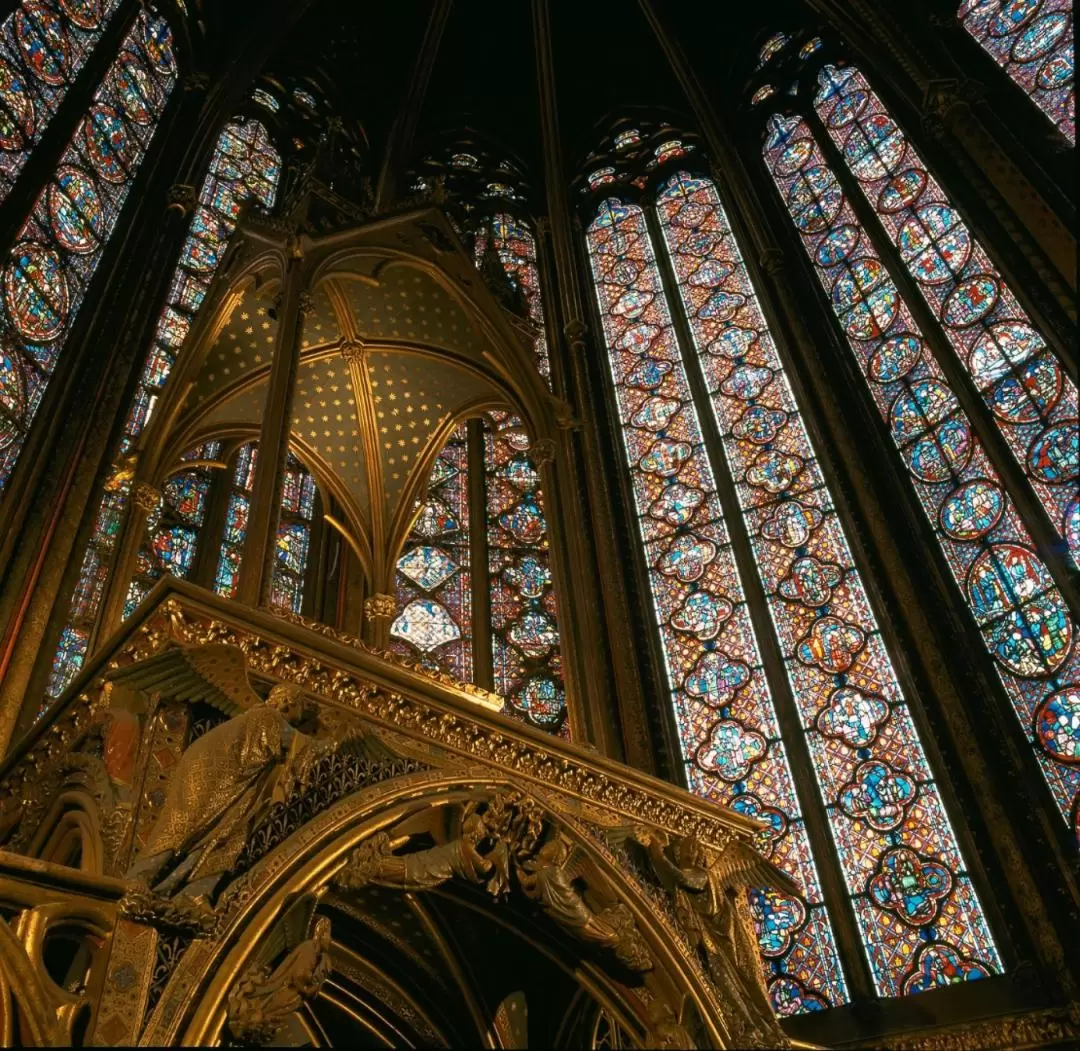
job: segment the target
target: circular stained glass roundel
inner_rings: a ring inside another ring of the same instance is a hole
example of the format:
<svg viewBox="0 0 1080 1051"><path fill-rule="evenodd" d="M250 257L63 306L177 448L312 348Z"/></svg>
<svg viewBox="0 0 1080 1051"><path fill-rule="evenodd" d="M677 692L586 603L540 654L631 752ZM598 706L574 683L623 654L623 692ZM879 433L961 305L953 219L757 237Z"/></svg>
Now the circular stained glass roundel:
<svg viewBox="0 0 1080 1051"><path fill-rule="evenodd" d="M814 144L810 138L800 138L793 141L781 152L774 165L774 171L781 176L791 175L800 170L813 154Z"/></svg>
<svg viewBox="0 0 1080 1051"><path fill-rule="evenodd" d="M1073 764L1080 764L1080 687L1072 685L1050 695L1036 709L1034 722L1037 738L1048 753L1058 761Z"/></svg>
<svg viewBox="0 0 1080 1051"><path fill-rule="evenodd" d="M146 52L157 69L164 73L172 73L176 67L172 34L167 22L161 18L147 19L145 23L144 42Z"/></svg>
<svg viewBox="0 0 1080 1051"><path fill-rule="evenodd" d="M895 176L886 183L878 197L878 210L888 214L898 212L913 205L921 195L927 184L928 176L922 169L910 169Z"/></svg>
<svg viewBox="0 0 1080 1051"><path fill-rule="evenodd" d="M1013 44L1010 55L1013 61L1020 63L1032 62L1043 57L1051 51L1069 30L1070 22L1069 15L1065 12L1055 12L1044 16L1031 24Z"/></svg>
<svg viewBox="0 0 1080 1051"><path fill-rule="evenodd" d="M102 13L102 7L101 0L60 0L60 6L73 23L84 29L94 29L100 24Z"/></svg>
<svg viewBox="0 0 1080 1051"><path fill-rule="evenodd" d="M59 335L67 320L70 302L66 276L59 257L55 251L37 242L25 241L15 246L3 274L3 286L5 305L14 327L26 339L36 342L45 342Z"/></svg>
<svg viewBox="0 0 1080 1051"><path fill-rule="evenodd" d="M956 398L952 391L942 383L935 380L921 380L913 384L896 398L890 410L890 426L894 438L899 444L922 434L955 412L958 406Z"/></svg>
<svg viewBox="0 0 1080 1051"><path fill-rule="evenodd" d="M1063 372L1051 353L1046 353L1019 366L1014 375L1006 376L990 391L990 406L995 415L1006 422L1017 424L1033 422L1043 418L1059 400L1063 385Z"/></svg>
<svg viewBox="0 0 1080 1051"><path fill-rule="evenodd" d="M972 452L972 437L966 419L954 418L943 422L934 432L915 441L905 451L905 457L912 473L919 479L928 483L938 483L948 481L967 464Z"/></svg>
<svg viewBox="0 0 1080 1051"><path fill-rule="evenodd" d="M0 59L0 149L11 150L21 150L33 135L35 127L35 113L33 104L27 94L22 79L9 64Z"/></svg>
<svg viewBox="0 0 1080 1051"><path fill-rule="evenodd" d="M942 319L948 325L955 328L964 328L975 324L992 311L998 300L1000 288L997 279L989 274L978 274L961 283L946 299L942 309Z"/></svg>
<svg viewBox="0 0 1080 1051"><path fill-rule="evenodd" d="M1037 78L1038 87L1044 90L1053 91L1066 86L1074 80L1074 51L1071 43L1068 47L1051 56L1043 65L1039 71Z"/></svg>
<svg viewBox="0 0 1080 1051"><path fill-rule="evenodd" d="M101 242L104 232L104 221L101 202L92 178L85 172L73 166L64 166L59 170L55 179L49 186L47 195L49 216L52 229L60 244L71 252L79 253L93 251Z"/></svg>
<svg viewBox="0 0 1080 1051"><path fill-rule="evenodd" d="M984 637L995 658L1016 675L1025 678L1043 678L1057 670L1067 659L1073 642L1073 627L1066 607L1059 594L1055 591L1031 600L1023 605L1022 609L1010 611L1005 617L983 628Z"/></svg>
<svg viewBox="0 0 1080 1051"><path fill-rule="evenodd" d="M843 147L843 153L853 174L861 181L869 181L885 177L891 174L901 162L906 149L906 141L895 123L886 114L875 114L852 129Z"/></svg>
<svg viewBox="0 0 1080 1051"><path fill-rule="evenodd" d="M1004 321L992 325L974 342L969 358L969 367L980 389L985 389L1011 372L1013 367L1022 364L1046 346L1041 336L1029 325L1014 321Z"/></svg>
<svg viewBox="0 0 1080 1051"><path fill-rule="evenodd" d="M144 126L151 123L159 105L161 92L160 87L139 56L127 51L120 56L115 69L114 82L125 115L134 122Z"/></svg>
<svg viewBox="0 0 1080 1051"><path fill-rule="evenodd" d="M902 257L916 279L924 284L938 284L951 280L962 271L971 254L971 237L955 210L947 206L935 204L917 209L916 215L905 222L898 235L898 244Z"/></svg>
<svg viewBox="0 0 1080 1051"><path fill-rule="evenodd" d="M856 226L850 225L842 225L835 228L825 235L819 243L816 252L816 259L821 266L828 267L835 265L848 257L859 242L860 232Z"/></svg>
<svg viewBox="0 0 1080 1051"><path fill-rule="evenodd" d="M843 127L855 120L864 112L869 101L868 93L860 89L855 89L844 95L838 100L829 116L828 121L829 126L835 128Z"/></svg>
<svg viewBox="0 0 1080 1051"><path fill-rule="evenodd" d="M985 479L977 479L961 486L943 503L940 513L940 522L945 532L954 539L962 541L971 541L987 534L996 526L1004 510L1004 496L999 486Z"/></svg>
<svg viewBox="0 0 1080 1051"><path fill-rule="evenodd" d="M788 206L797 227L804 233L815 233L827 229L838 215L843 203L843 196L835 177L827 168L816 166L802 172L801 177L796 180L788 192Z"/></svg>
<svg viewBox="0 0 1080 1051"><path fill-rule="evenodd" d="M89 156L96 171L107 181L115 183L123 182L126 178L135 148L126 125L114 108L98 104L92 109L86 125L86 139Z"/></svg>
<svg viewBox="0 0 1080 1051"><path fill-rule="evenodd" d="M911 334L905 334L886 341L874 352L868 364L868 372L874 383L885 384L900 379L909 373L921 356L922 344L919 338Z"/></svg>
<svg viewBox="0 0 1080 1051"><path fill-rule="evenodd" d="M1080 420L1072 419L1048 429L1032 442L1028 455L1028 467L1033 475L1043 481L1052 484L1075 484L1080 475Z"/></svg>
<svg viewBox="0 0 1080 1051"><path fill-rule="evenodd" d="M69 47L62 20L59 14L37 0L25 0L15 15L15 35L28 68L44 83L55 86L63 83L70 63Z"/></svg>
<svg viewBox="0 0 1080 1051"><path fill-rule="evenodd" d="M898 306L896 291L880 262L870 258L861 258L850 264L848 269L834 283L831 296L834 306L848 334L857 340L875 338L890 328Z"/></svg>
<svg viewBox="0 0 1080 1051"><path fill-rule="evenodd" d="M989 25L988 32L991 37L1000 38L1008 36L1029 22L1042 6L1044 0L1006 0L998 14Z"/></svg>

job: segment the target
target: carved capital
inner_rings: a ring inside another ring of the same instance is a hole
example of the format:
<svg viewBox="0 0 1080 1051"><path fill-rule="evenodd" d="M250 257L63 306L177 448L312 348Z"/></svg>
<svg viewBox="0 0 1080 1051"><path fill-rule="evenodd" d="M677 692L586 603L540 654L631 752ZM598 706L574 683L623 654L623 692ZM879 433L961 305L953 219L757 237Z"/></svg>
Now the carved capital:
<svg viewBox="0 0 1080 1051"><path fill-rule="evenodd" d="M313 295L309 292L305 290L300 293L298 297L298 312L300 317L303 318L313 313L315 309L315 304Z"/></svg>
<svg viewBox="0 0 1080 1051"><path fill-rule="evenodd" d="M583 349L585 341L584 337L588 331L588 327L578 318L571 318L564 326L563 330L571 349L576 350Z"/></svg>
<svg viewBox="0 0 1080 1051"><path fill-rule="evenodd" d="M195 186L188 184L174 184L167 190L167 211L176 211L182 216L188 215L194 210L197 198Z"/></svg>
<svg viewBox="0 0 1080 1051"><path fill-rule="evenodd" d="M760 264L767 274L771 276L776 276L780 274L785 270L786 262L783 252L777 248L771 247L763 251L759 259Z"/></svg>
<svg viewBox="0 0 1080 1051"><path fill-rule="evenodd" d="M554 440L549 438L542 438L531 442L529 455L535 465L539 467L553 463L556 451L556 445Z"/></svg>
<svg viewBox="0 0 1080 1051"><path fill-rule="evenodd" d="M157 488L145 482L138 482L133 489L132 498L135 507L147 515L153 514L158 508L162 500L162 494Z"/></svg>
<svg viewBox="0 0 1080 1051"><path fill-rule="evenodd" d="M396 608L396 600L394 596L380 592L369 597L364 601L364 612L366 617L373 618L389 618L393 616Z"/></svg>
<svg viewBox="0 0 1080 1051"><path fill-rule="evenodd" d="M340 352L342 357L347 363L360 365L363 361L364 345L360 340L347 340L341 347Z"/></svg>

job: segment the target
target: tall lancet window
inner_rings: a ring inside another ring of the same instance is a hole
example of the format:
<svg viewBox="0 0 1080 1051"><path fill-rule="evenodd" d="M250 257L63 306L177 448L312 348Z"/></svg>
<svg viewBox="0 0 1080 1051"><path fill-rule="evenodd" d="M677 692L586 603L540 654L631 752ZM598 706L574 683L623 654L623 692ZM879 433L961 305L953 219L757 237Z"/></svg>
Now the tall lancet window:
<svg viewBox="0 0 1080 1051"><path fill-rule="evenodd" d="M594 188L617 194L600 203L588 228L588 243L641 539L691 789L770 824L773 858L800 882L806 896L794 900L754 891L751 900L775 1008L781 1015L820 1009L849 999L832 923L840 910L851 910L878 994L899 996L1001 971L1001 963L871 603L714 183L671 162L686 148L668 141L652 150L657 176L642 180L633 162L593 176ZM837 866L848 900L823 900L821 866ZM833 854L813 857L807 827L827 827ZM812 770L818 790L796 789L791 766Z"/></svg>
<svg viewBox="0 0 1080 1051"><path fill-rule="evenodd" d="M88 3L66 3L53 0L23 0L0 24L0 202L5 199L22 169L119 6L121 0L100 0ZM128 65L128 75L137 81L141 77L136 56L134 65Z"/></svg>
<svg viewBox="0 0 1080 1051"><path fill-rule="evenodd" d="M913 485L1062 815L1080 835L1080 768L1076 763L1080 739L1080 653L1075 645L1078 625L926 339L867 230L863 227L805 118L773 116L769 121L764 147L765 159L878 408L907 467ZM929 303L938 302L932 276L953 287L937 314L1010 442L1026 429L1031 445L1026 460L1035 490L1055 507L1076 495L1075 485L1039 485L1038 471L1076 479L1075 391L992 267L972 273L967 264L977 251L965 227L935 195L934 185L898 133L890 133L894 155L909 159L894 175L879 174L882 183L875 202L889 231L889 209L911 209L924 191L931 194L926 205L914 208L897 239L900 251L893 265L914 267ZM871 104L868 93L858 87L851 96L825 100L833 124L836 105L856 116ZM1073 426L1053 413L1071 396ZM874 154L862 176L882 166ZM907 245L921 245L906 263Z"/></svg>
<svg viewBox="0 0 1080 1051"><path fill-rule="evenodd" d="M815 109L895 247L956 355L964 365L1060 535L1068 537L1080 506L1080 427L1077 388L960 215L858 69L828 65L819 72ZM1080 565L1079 546L1071 554Z"/></svg>
<svg viewBox="0 0 1080 1051"><path fill-rule="evenodd" d="M1071 143L1075 143L1075 98L1072 0L962 0L957 15L961 24L1009 76L1035 103Z"/></svg>
<svg viewBox="0 0 1080 1051"><path fill-rule="evenodd" d="M38 196L2 265L0 319L4 347L0 351L0 490L6 485L105 247L116 227L124 203L178 75L171 31L165 20L147 6L137 14L116 58L103 77L86 115L79 121L53 175Z"/></svg>
<svg viewBox="0 0 1080 1051"><path fill-rule="evenodd" d="M202 303L246 200L268 209L273 206L280 174L280 157L259 121L236 119L225 126L218 139L174 273L115 456L114 472L103 492L82 563L71 606L70 619L61 634L48 693L57 697L82 664L100 607L131 486L131 469L124 459L139 438L165 388L176 358Z"/></svg>
<svg viewBox="0 0 1080 1051"><path fill-rule="evenodd" d="M568 735L561 643L544 495L529 436L522 420L508 411L489 410L471 427L461 426L435 463L426 498L455 509L438 544L429 533L434 524L424 506L398 560L398 617L390 629L394 646L435 668L491 689L505 698L505 713L548 731ZM474 261L505 306L532 326L533 361L549 390L553 384L546 337L536 241L524 210L530 191L517 164L471 140L422 159L409 177L413 192L426 193L440 182L449 199L449 217L465 243L471 245ZM421 570L433 582L425 595L417 574ZM479 659L488 650L491 662Z"/></svg>

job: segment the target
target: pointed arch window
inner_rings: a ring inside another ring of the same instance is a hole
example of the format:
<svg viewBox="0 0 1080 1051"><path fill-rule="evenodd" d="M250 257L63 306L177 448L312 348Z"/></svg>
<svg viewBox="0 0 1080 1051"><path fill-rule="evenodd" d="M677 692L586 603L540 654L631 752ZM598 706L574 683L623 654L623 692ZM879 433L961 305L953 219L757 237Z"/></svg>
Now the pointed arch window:
<svg viewBox="0 0 1080 1051"><path fill-rule="evenodd" d="M311 544L312 523L315 513L316 485L313 477L293 454L287 454L282 489L281 510L275 545L275 557L270 593L270 603L295 613L301 613Z"/></svg>
<svg viewBox="0 0 1080 1051"><path fill-rule="evenodd" d="M281 168L280 157L260 121L237 119L226 125L218 138L174 273L114 459L113 474L105 486L79 572L67 625L61 633L47 695L57 697L82 664L100 607L129 496L132 471L124 459L148 423L156 403L162 395L183 342L206 295L245 202L251 201L268 210L274 205Z"/></svg>
<svg viewBox="0 0 1080 1051"><path fill-rule="evenodd" d="M15 181L120 4L120 0L81 0L73 3L62 0L23 0L0 25L0 202L6 199ZM140 65L128 65L126 72L136 82L145 77Z"/></svg>
<svg viewBox="0 0 1080 1051"><path fill-rule="evenodd" d="M1076 647L1077 625L1016 508L871 239L857 217L804 118L772 116L764 144L764 157L877 407L905 463L914 488L1062 814L1079 831L1080 770L1077 766L1077 716L1080 711L1080 647Z"/></svg>
<svg viewBox="0 0 1080 1051"><path fill-rule="evenodd" d="M1071 143L1075 143L1075 92L1072 0L963 0L956 13L961 25L1043 112Z"/></svg>
<svg viewBox="0 0 1080 1051"><path fill-rule="evenodd" d="M153 136L178 74L169 23L146 7L136 17L121 46L120 54L103 77L86 116L80 120L53 176L39 194L3 264L0 327L4 336L0 357L0 489L7 482L103 252L116 227L124 201Z"/></svg>
<svg viewBox="0 0 1080 1051"><path fill-rule="evenodd" d="M878 994L897 997L946 983L946 973L973 979L1000 971L1002 966L889 653L716 188L710 180L681 171L664 179L644 207L613 197L601 203L586 233L641 539L691 789L770 824L773 857L798 879L806 895L797 901L755 891L751 898L774 1005L780 1015L822 1009L850 998L832 927L837 910L851 910ZM791 771L796 752L813 773L824 808L797 787ZM837 866L849 900L823 900L820 866ZM826 825L836 856L812 852L807 822Z"/></svg>
<svg viewBox="0 0 1080 1051"><path fill-rule="evenodd" d="M1059 535L1072 541L1070 525L1077 517L1080 470L1080 425L1077 388L978 241L859 70L828 65L819 72L815 110L882 225L956 355L976 385L997 426L1027 476ZM1070 553L1080 565L1079 546Z"/></svg>

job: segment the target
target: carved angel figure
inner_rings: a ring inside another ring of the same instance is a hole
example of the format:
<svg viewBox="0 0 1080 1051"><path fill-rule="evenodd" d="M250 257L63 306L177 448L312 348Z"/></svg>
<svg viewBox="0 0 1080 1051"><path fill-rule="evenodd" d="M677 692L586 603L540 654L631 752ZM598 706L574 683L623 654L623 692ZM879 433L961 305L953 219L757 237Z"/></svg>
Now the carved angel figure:
<svg viewBox="0 0 1080 1051"><path fill-rule="evenodd" d="M613 950L620 961L633 970L644 971L652 967L652 958L634 923L632 916L625 904L617 903L599 913L593 911L573 885L567 864L571 848L566 840L557 834L543 845L533 857L523 861L518 869L518 880L525 895L537 902L554 921L577 937Z"/></svg>
<svg viewBox="0 0 1080 1051"><path fill-rule="evenodd" d="M658 879L672 897L677 921L701 956L713 980L731 1007L730 1021L740 1042L750 1046L789 1046L786 1038L779 1028L768 995L759 958L757 941L746 896L749 888L770 887L793 896L800 892L790 877L755 852L749 844L735 838L721 851L713 851L694 836L684 836L671 841L663 830L640 827L618 830L614 838L630 838L645 849Z"/></svg>
<svg viewBox="0 0 1080 1051"><path fill-rule="evenodd" d="M329 919L320 916L316 921L311 937L299 944L272 973L268 967L250 970L231 991L228 1000L228 1025L233 1037L242 1042L252 1044L267 1044L276 1037L292 1013L318 993L330 972L331 925Z"/></svg>
<svg viewBox="0 0 1080 1051"><path fill-rule="evenodd" d="M429 849L401 856L392 853L394 844L387 832L380 832L354 851L349 861L334 881L340 889L357 889L371 885L401 890L421 890L436 887L456 877L475 883L485 882L489 892L497 895L507 887L507 865L505 844L497 842L485 855L480 848L492 836L484 816L471 808L462 819L460 835L456 839Z"/></svg>
<svg viewBox="0 0 1080 1051"><path fill-rule="evenodd" d="M265 704L252 692L255 704L199 737L183 754L170 779L164 802L139 858L128 871L127 877L144 881L157 893L169 897L177 892L207 905L222 876L233 867L254 824L271 804L286 797L315 759L331 748L293 729L303 715L302 692L293 685L274 686ZM161 873L174 861L180 862L160 881Z"/></svg>

